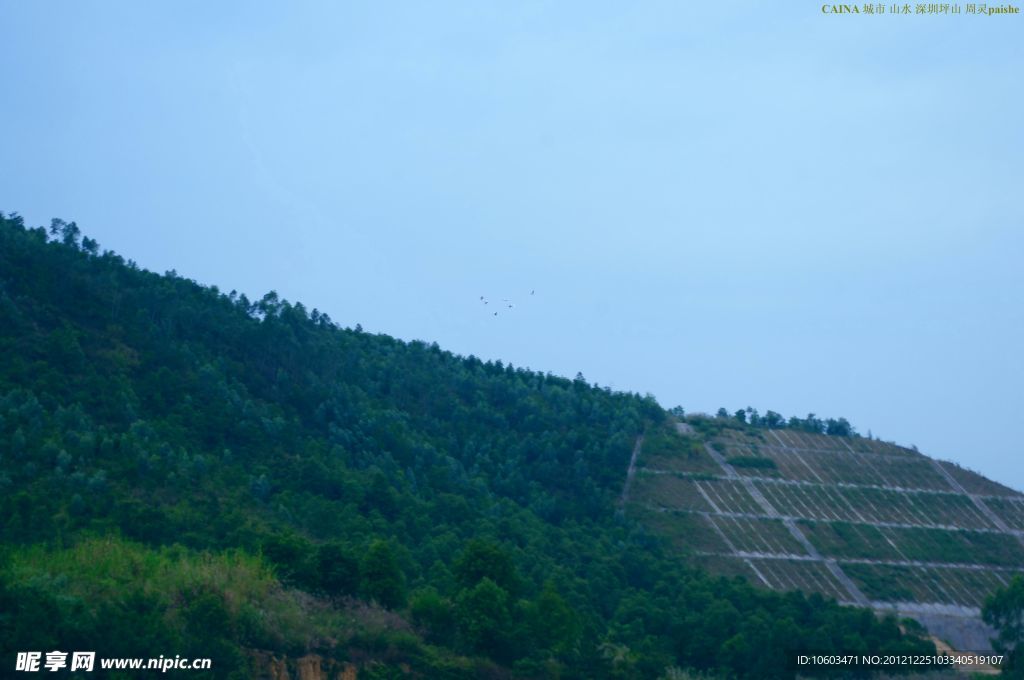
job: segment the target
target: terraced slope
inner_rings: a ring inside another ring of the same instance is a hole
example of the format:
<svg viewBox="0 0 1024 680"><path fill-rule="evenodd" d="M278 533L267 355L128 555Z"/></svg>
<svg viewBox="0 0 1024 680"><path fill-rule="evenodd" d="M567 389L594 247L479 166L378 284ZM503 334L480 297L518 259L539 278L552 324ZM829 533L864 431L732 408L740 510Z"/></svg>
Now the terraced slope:
<svg viewBox="0 0 1024 680"><path fill-rule="evenodd" d="M786 430L738 429L697 421L700 431L684 423L649 434L636 461L628 510L671 539L690 558L719 573L739 575L772 590L817 592L839 601L912 616L961 650L987 650L990 633L980 621L980 608L986 596L1017 573L1024 573L1024 495L962 468L895 445L858 437L836 437Z"/></svg>

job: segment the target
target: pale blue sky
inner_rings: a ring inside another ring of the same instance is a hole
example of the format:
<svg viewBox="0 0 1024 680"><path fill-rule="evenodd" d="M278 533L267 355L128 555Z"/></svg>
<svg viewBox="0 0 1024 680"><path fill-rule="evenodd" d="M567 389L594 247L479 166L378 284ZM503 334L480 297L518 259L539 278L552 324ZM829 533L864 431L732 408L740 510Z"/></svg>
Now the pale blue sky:
<svg viewBox="0 0 1024 680"><path fill-rule="evenodd" d="M705 411L750 406L801 415L846 416L858 427L1024 488L1021 442L1024 328L1023 17L823 16L818 3L406 2L246 3L0 2L0 135L0 211L19 211L34 225L59 215L141 265L257 296L270 289L328 312L337 322L570 376L578 371L602 385L655 394L663 405ZM495 319L479 303L480 294L518 303Z"/></svg>

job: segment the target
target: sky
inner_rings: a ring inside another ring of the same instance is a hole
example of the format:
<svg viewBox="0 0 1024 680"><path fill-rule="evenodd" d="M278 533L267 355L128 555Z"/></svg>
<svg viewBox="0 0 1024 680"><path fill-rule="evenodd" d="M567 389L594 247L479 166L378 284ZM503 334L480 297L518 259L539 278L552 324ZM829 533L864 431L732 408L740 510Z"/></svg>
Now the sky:
<svg viewBox="0 0 1024 680"><path fill-rule="evenodd" d="M820 3L540 2L0 2L0 140L0 211L21 213L32 226L60 216L140 266L259 297L269 290L327 313L341 325L438 343L446 349L656 396L662 405L714 413L720 406L847 418L858 428L1024 489L1020 426L1024 395L1024 131L1024 16L826 15Z"/></svg>

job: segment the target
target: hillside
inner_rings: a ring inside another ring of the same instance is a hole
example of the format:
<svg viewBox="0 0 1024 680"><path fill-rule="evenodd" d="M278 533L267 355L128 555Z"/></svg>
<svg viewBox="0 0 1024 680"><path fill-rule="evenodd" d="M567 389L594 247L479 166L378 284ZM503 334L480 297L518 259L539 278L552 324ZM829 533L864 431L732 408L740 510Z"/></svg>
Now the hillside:
<svg viewBox="0 0 1024 680"><path fill-rule="evenodd" d="M981 621L981 607L987 597L1024 571L1024 495L951 463L933 460L913 450L861 437L829 436L792 429L748 428L733 420L697 418L673 426L667 424L648 434L631 489L630 513L665 535L710 572L743 575L749 582L777 591L817 592L845 603L911 616L961 650L988 650L992 633Z"/></svg>
<svg viewBox="0 0 1024 680"><path fill-rule="evenodd" d="M269 293L257 302L173 274L157 275L83 237L75 224L28 229L17 216L0 217L0 648L8 665L17 650L94 649L102 656L149 657L161 654L213 657L214 672L189 677L247 677L266 672L266 659L315 659L359 671L359 677L470 677L659 678L668 668L694 668L738 677L793 677L786 654L794 649L927 653L935 649L911 624L828 599L866 604L880 595L861 577L864 601L837 587L822 594L777 593L716 574L771 560L739 553L754 546L715 544L717 522L675 498L703 498L713 488L769 484L722 465L716 447L769 446L757 437L711 426L682 457L669 415L652 399L472 357L460 357L423 342L404 342L357 328L343 328L327 316ZM632 453L638 441L643 468L630 495L635 508L686 510L675 517L693 526L668 538L618 509ZM755 502L721 508L773 527L780 524ZM672 540L696 547L714 573L697 569L680 557Z"/></svg>

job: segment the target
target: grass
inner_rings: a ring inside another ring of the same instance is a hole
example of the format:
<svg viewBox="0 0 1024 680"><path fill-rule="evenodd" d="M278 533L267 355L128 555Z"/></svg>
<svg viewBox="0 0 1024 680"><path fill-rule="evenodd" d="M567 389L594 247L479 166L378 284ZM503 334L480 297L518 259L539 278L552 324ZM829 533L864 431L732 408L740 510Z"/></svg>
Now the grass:
<svg viewBox="0 0 1024 680"><path fill-rule="evenodd" d="M74 620L78 630L90 639L99 637L112 646L119 641L103 639L103 628L112 620L136 620L131 633L141 639L159 639L203 646L208 639L219 638L228 646L275 650L279 653L302 654L311 651L329 652L338 641L393 632L408 626L395 615L358 601L331 603L282 586L263 557L235 550L219 552L194 551L179 547L150 548L116 537L89 538L67 548L32 546L11 550L0 570L0 584L14 593L37 595L41 602L52 602L64 620ZM141 610L152 612L145 616L135 616Z"/></svg>
<svg viewBox="0 0 1024 680"><path fill-rule="evenodd" d="M758 456L734 456L727 459L727 462L735 467L744 468L769 469L776 470L776 464L774 460L770 458Z"/></svg>
<svg viewBox="0 0 1024 680"><path fill-rule="evenodd" d="M684 553L690 553L695 551L716 552L723 552L729 549L705 517L696 514L682 513L663 513L635 507L630 513L633 518L641 521L653 531L667 538L675 548Z"/></svg>
<svg viewBox="0 0 1024 680"><path fill-rule="evenodd" d="M907 570L896 567L878 565L856 564L843 564L842 568L853 581L859 586L866 596L873 600L879 600L892 602L916 600L915 593L904 581L910 576Z"/></svg>
<svg viewBox="0 0 1024 680"><path fill-rule="evenodd" d="M673 475L659 474L638 474L632 496L633 500L639 503L649 503L662 507L680 510L689 510L712 511L711 507L703 498L694 481L678 478Z"/></svg>
<svg viewBox="0 0 1024 680"><path fill-rule="evenodd" d="M888 542L880 529L869 525L859 525L847 522L821 522L799 521L800 527L808 538L822 554L833 557L888 559L901 559L900 555Z"/></svg>
<svg viewBox="0 0 1024 680"><path fill-rule="evenodd" d="M697 438L684 436L667 427L660 427L646 435L641 455L638 461L638 465L649 468L699 474L714 474L720 472L720 468L705 450L702 442Z"/></svg>

